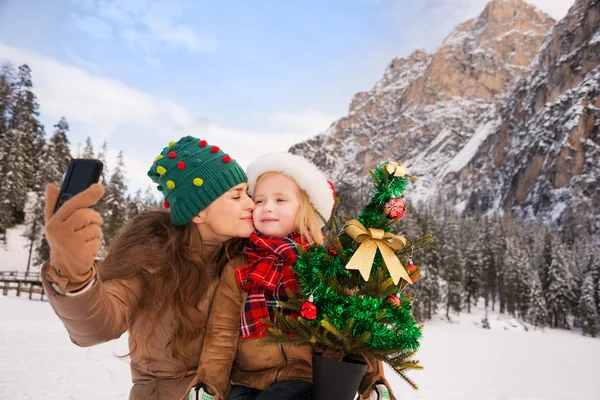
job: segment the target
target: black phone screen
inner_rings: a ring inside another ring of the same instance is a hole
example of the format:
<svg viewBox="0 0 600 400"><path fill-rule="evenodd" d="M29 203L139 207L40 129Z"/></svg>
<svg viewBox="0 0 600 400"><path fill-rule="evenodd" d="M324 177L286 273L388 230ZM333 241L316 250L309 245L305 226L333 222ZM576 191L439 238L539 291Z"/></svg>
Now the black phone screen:
<svg viewBox="0 0 600 400"><path fill-rule="evenodd" d="M83 164L81 163L75 163L72 169L71 176L66 189L65 192L74 195L79 193L87 189L94 174L94 164L88 163Z"/></svg>

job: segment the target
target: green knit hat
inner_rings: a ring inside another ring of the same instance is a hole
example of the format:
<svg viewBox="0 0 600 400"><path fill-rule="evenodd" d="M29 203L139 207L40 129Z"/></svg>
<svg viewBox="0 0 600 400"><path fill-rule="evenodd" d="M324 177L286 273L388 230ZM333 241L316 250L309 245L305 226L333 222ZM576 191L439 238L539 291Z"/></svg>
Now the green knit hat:
<svg viewBox="0 0 600 400"><path fill-rule="evenodd" d="M165 200L163 205L171 210L171 224L179 226L184 225L221 195L240 183L247 182L247 178L245 173L238 163L216 146L210 145L205 141L190 136L186 136L175 142L170 142L156 159L147 174L158 185L157 189L162 192Z"/></svg>

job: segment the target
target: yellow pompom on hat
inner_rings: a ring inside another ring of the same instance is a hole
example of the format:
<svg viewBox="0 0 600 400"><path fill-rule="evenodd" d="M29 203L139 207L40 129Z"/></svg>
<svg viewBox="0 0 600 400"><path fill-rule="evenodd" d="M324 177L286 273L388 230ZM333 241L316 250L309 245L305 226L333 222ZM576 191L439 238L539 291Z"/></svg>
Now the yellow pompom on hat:
<svg viewBox="0 0 600 400"><path fill-rule="evenodd" d="M171 210L171 224L179 226L187 224L196 215L223 194L240 183L247 182L247 178L245 173L238 163L217 146L208 144L207 141L190 136L184 136L176 142L170 142L157 157L148 171L148 176L158 185L157 189L164 195L164 206Z"/></svg>

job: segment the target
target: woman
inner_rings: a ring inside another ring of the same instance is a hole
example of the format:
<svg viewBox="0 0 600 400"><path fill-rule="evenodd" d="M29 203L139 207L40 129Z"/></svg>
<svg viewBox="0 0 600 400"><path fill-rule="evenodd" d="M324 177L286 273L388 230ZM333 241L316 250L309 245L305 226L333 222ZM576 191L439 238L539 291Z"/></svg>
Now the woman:
<svg viewBox="0 0 600 400"><path fill-rule="evenodd" d="M128 330L133 384L129 400L153 399L158 400L180 399L184 395L196 372L204 338L205 326L220 271L231 257L240 253L229 239L246 238L253 232L252 214L254 204L247 194L246 175L236 162L217 147L187 135L164 149L147 172L164 196L166 210L141 213L128 223L109 246L105 259L100 263L93 262L99 250L102 219L97 212L89 208L101 198L104 192L100 185L95 185L67 202L52 216L59 192L57 186L49 185L46 190L46 235L51 251L50 259L42 269L43 283L53 309L66 327L73 342L80 346L91 346L117 338Z"/></svg>

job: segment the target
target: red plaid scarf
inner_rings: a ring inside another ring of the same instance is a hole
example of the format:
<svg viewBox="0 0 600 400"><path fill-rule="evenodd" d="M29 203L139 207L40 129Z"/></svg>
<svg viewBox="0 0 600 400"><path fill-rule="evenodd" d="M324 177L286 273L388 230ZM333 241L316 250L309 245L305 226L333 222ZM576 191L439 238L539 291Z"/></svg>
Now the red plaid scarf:
<svg viewBox="0 0 600 400"><path fill-rule="evenodd" d="M278 306L278 302L285 302L288 298L286 288L296 292L298 288L297 281L290 268L296 261L298 251L296 245L299 245L306 250L310 245L298 234L294 233L286 237L278 237L265 235L255 232L250 236L248 244L244 248L244 253L248 256L249 264L236 269L236 277L240 289L248 293L241 320L241 335L243 339L263 337L268 326L260 320L265 319L274 320L274 310L278 309L282 313L292 314L289 310L285 310Z"/></svg>

